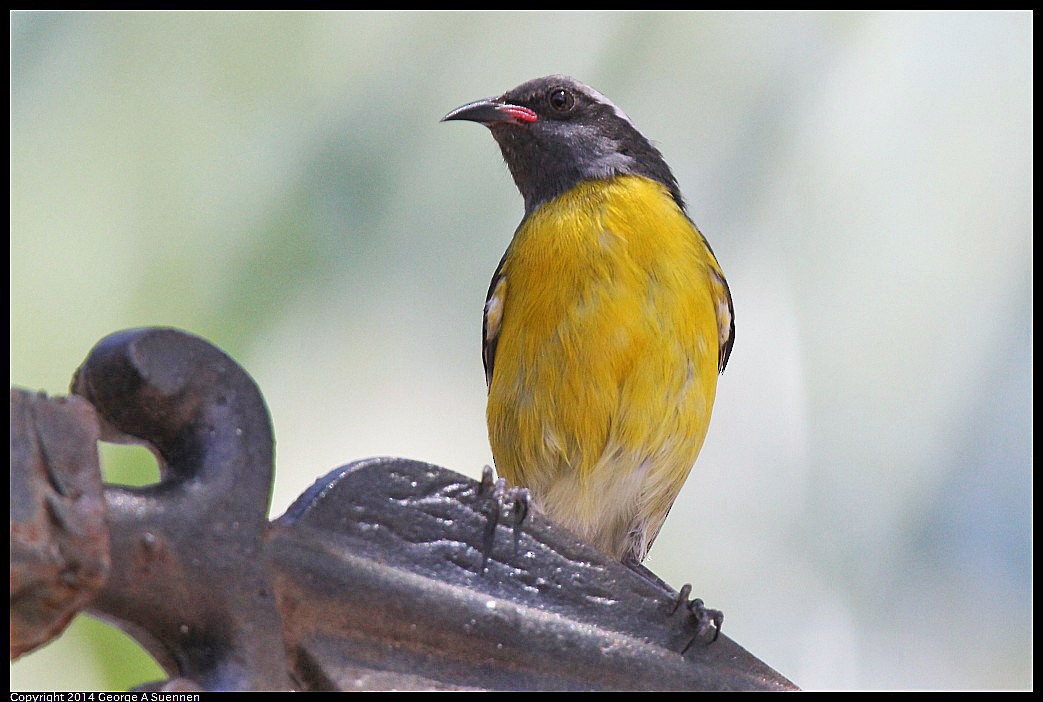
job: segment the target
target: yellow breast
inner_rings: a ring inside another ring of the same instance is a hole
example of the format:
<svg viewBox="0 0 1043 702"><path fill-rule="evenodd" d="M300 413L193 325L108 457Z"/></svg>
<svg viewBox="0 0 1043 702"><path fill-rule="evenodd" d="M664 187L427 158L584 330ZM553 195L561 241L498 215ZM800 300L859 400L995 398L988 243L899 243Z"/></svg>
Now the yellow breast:
<svg viewBox="0 0 1043 702"><path fill-rule="evenodd" d="M550 516L617 558L643 558L693 465L705 437L716 390L721 330L729 327L718 317L731 308L722 274L703 238L660 184L635 175L585 182L533 211L518 229L501 266L486 309L487 342L495 342L495 362L491 370L487 413L490 439L497 470L512 484L530 487L537 505Z"/></svg>

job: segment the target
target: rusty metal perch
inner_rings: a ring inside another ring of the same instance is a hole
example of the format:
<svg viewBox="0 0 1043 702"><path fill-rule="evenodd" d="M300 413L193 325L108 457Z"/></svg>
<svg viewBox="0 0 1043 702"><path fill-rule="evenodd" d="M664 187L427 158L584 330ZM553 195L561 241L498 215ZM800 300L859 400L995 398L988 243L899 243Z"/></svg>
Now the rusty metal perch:
<svg viewBox="0 0 1043 702"><path fill-rule="evenodd" d="M15 658L55 636L81 608L120 626L141 643L171 676L164 689L239 690L464 689L507 690L792 690L796 687L723 634L713 644L700 629L686 594L665 589L580 541L536 512L525 512L523 496L486 476L480 483L435 465L397 458L363 460L327 473L274 522L265 517L273 476L273 435L261 393L243 369L208 342L173 329L141 329L116 333L97 344L73 379L75 397L53 399L12 389L11 654ZM153 448L161 465L161 482L141 489L101 484L95 443L100 438L143 441Z"/></svg>

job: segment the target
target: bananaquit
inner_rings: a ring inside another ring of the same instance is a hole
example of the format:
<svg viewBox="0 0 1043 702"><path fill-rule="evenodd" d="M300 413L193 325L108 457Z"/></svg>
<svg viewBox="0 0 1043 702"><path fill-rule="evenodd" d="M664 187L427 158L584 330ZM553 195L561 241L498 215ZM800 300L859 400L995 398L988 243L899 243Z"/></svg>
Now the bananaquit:
<svg viewBox="0 0 1043 702"><path fill-rule="evenodd" d="M728 284L707 241L689 218L676 179L658 151L618 106L592 88L564 75L533 79L497 97L464 104L442 119L475 121L489 128L524 200L524 216L493 276L484 310L483 357L488 387L487 427L497 472L511 484L529 488L535 507L618 560L637 565L644 559L701 450L710 420L719 373L725 369L734 339L733 308Z"/></svg>

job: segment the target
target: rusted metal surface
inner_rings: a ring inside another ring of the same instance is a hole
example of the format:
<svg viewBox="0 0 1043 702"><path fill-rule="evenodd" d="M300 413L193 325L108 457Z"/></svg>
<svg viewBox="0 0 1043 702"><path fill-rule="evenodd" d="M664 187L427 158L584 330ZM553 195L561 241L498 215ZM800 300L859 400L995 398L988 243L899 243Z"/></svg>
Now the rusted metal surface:
<svg viewBox="0 0 1043 702"><path fill-rule="evenodd" d="M693 615L668 592L532 511L520 516L514 494L429 464L392 458L359 462L333 472L318 481L274 524L272 544L291 660L302 678L310 672L317 683L331 688L382 687L385 681L401 688L567 690L787 689L791 684L724 635L711 644L712 634L694 642L698 626Z"/></svg>
<svg viewBox="0 0 1043 702"><path fill-rule="evenodd" d="M227 356L203 340L171 329L146 329L115 334L98 343L77 373L72 389L92 403L107 426L104 438L119 440L125 435L145 440L154 448L160 463L161 483L141 488L105 486L113 561L110 578L89 609L119 624L145 646L170 675L187 678L210 690L290 689L268 551L265 545L267 504L273 475L273 440L267 411L253 380Z"/></svg>
<svg viewBox="0 0 1043 702"><path fill-rule="evenodd" d="M392 457L358 462L324 475L275 522L265 518L273 471L272 432L261 395L246 373L221 352L200 339L172 330L143 329L116 334L100 342L77 373L73 390L94 404L110 439L133 436L153 446L161 464L161 483L146 488L104 487L112 552L111 574L88 608L121 626L150 650L179 687L206 689L423 689L542 690L793 689L793 685L722 634L715 643L676 594L595 550L528 508L523 494L488 479L478 482L436 466Z"/></svg>
<svg viewBox="0 0 1043 702"><path fill-rule="evenodd" d="M10 582L10 654L13 659L49 641L63 631L70 619L92 599L103 583L109 568L109 545L104 520L104 504L97 452L98 426L92 406L78 397L51 399L42 394L11 389Z"/></svg>

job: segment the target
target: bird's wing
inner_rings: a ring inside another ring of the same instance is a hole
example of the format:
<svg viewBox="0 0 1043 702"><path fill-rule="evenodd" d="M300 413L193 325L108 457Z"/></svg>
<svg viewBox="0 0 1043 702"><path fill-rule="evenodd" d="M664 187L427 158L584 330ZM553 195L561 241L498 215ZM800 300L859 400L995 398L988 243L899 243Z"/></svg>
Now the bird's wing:
<svg viewBox="0 0 1043 702"><path fill-rule="evenodd" d="M501 272L506 256L506 252L495 271L491 280L485 304L483 316L482 355L487 384L491 384L495 356L500 329L506 292L506 278Z"/></svg>
<svg viewBox="0 0 1043 702"><path fill-rule="evenodd" d="M734 311L732 299L729 287L715 255L706 238L692 220L688 218L689 222L700 238L705 249L709 255L708 260L711 279L711 289L715 304L718 327L719 351L718 357L719 365L719 373L723 373L729 359L733 346L735 333L734 326Z"/></svg>
<svg viewBox="0 0 1043 702"><path fill-rule="evenodd" d="M729 359L734 340L734 313L732 299L727 282L719 268L711 267L711 288L715 302L719 336L719 372L723 373Z"/></svg>

